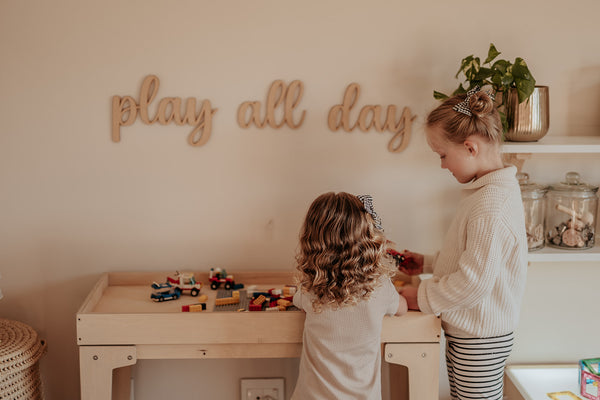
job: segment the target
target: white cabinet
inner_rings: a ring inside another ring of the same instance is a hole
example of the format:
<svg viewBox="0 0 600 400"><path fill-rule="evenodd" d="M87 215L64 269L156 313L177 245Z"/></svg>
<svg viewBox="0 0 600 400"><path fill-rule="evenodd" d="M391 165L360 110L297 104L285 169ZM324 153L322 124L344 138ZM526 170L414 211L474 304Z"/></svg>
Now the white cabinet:
<svg viewBox="0 0 600 400"><path fill-rule="evenodd" d="M502 152L512 157L515 164L523 163L527 156L522 156L529 154L569 154L596 153L600 155L600 136L547 136L536 142L505 142L502 147ZM533 262L549 262L600 261L600 245L596 236L596 245L594 248L585 250L565 250L553 248L547 246L540 250L534 251L529 253L529 260Z"/></svg>

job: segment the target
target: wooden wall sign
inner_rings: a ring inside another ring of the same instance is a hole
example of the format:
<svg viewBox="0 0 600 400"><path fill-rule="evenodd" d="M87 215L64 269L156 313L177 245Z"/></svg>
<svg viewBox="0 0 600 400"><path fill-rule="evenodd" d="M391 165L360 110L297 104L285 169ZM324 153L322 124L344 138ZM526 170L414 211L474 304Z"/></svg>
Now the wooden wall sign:
<svg viewBox="0 0 600 400"><path fill-rule="evenodd" d="M189 125L193 127L187 138L188 143L193 146L202 146L208 141L212 133L212 119L218 108L212 108L210 100L203 100L198 107L197 99L190 97L185 102L179 97L165 97L158 101L155 111L152 116L149 108L156 97L160 83L157 76L151 75L144 78L139 95L139 102L133 96L120 96L116 95L112 97L112 130L111 137L114 142L121 142L121 127L132 125L139 115L141 121L148 125L156 123L163 125L173 123L177 125ZM388 105L386 110L380 105L364 105L353 120L351 115L360 95L360 84L352 83L347 87L341 104L334 105L329 111L327 123L330 130L334 132L340 129L350 132L357 128L364 132L374 130L381 133L388 130L393 135L388 144L388 151L396 153L403 151L407 146L411 137L412 122L415 118L408 107L404 107L401 113L395 105ZM237 123L242 128L257 127L279 129L285 126L292 129L301 127L307 114L306 110L297 110L304 92L304 84L298 80L294 80L288 86L283 80L275 80L268 89L264 110L260 101L246 101L240 104L237 113Z"/></svg>
<svg viewBox="0 0 600 400"><path fill-rule="evenodd" d="M302 111L298 123L294 122L293 114L294 110L302 98L304 87L303 82L296 80L292 81L286 89L285 83L281 80L277 80L272 83L267 96L265 111L265 117L261 120L260 102L256 101L247 101L242 103L239 108L237 117L238 125L243 128L247 128L253 124L258 128L262 128L268 125L273 128L280 128L286 125L294 130L298 128L302 125L307 111ZM279 122L276 121L275 112L280 105L283 105L283 116ZM248 111L251 112L248 119Z"/></svg>
<svg viewBox="0 0 600 400"><path fill-rule="evenodd" d="M198 111L196 99L191 97L187 99L183 113L181 108L182 104L182 99L178 97L166 97L160 100L155 115L150 119L148 108L155 98L159 87L159 79L154 75L149 75L144 79L140 92L139 105L132 96L112 96L112 139L115 143L121 140L120 127L132 125L139 114L141 121L149 125L157 122L162 125L166 125L172 122L179 126L187 124L194 127L188 136L187 142L193 146L203 146L211 136L212 118L218 109L212 108L209 100L203 100Z"/></svg>
<svg viewBox="0 0 600 400"><path fill-rule="evenodd" d="M342 128L345 132L350 132L357 127L363 132L367 132L373 127L378 133L387 130L394 134L388 143L388 150L391 152L400 152L406 148L410 139L411 133L412 122L416 116L413 116L409 108L405 107L398 119L396 119L397 109L396 105L388 105L384 119L382 112L383 110L381 105L367 105L362 107L355 122L352 126L350 120L350 114L356 103L360 94L360 85L356 83L352 83L347 88L342 103L334 106L330 110L328 116L328 125L330 130L336 131Z"/></svg>

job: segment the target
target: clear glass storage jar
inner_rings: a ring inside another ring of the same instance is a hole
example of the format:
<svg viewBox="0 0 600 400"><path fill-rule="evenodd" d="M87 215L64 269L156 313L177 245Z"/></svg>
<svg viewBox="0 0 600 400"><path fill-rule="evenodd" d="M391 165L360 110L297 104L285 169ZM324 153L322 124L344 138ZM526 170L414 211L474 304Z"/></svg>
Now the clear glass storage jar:
<svg viewBox="0 0 600 400"><path fill-rule="evenodd" d="M595 230L598 199L597 195L598 187L581 182L578 172L567 172L566 181L549 186L547 194L547 210L545 227L547 244L554 247L566 249L587 249L593 247L595 242Z"/></svg>
<svg viewBox="0 0 600 400"><path fill-rule="evenodd" d="M526 173L518 173L517 175L520 185L525 217L525 226L527 234L528 250L532 251L540 249L544 247L544 240L545 196L547 188L529 181L529 175Z"/></svg>

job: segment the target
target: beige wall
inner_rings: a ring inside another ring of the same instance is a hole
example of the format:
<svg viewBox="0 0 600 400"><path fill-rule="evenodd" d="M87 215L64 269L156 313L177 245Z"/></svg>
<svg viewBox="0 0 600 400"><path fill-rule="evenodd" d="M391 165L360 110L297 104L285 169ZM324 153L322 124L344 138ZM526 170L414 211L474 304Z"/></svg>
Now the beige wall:
<svg viewBox="0 0 600 400"><path fill-rule="evenodd" d="M50 344L42 365L49 400L78 399L78 363L74 314L100 273L111 270L207 269L217 265L231 270L292 268L298 230L307 205L318 194L331 190L373 194L390 237L404 247L430 253L440 245L460 188L426 146L422 136L422 118L434 105L432 89L452 91L459 59L472 52L484 55L491 40L507 58L525 57L539 83L551 86L551 135L600 135L600 50L598 46L600 3L596 1L453 1L229 1L29 1L3 0L0 4L0 221L1 315L31 324ZM512 362L573 360L583 356L598 356L598 322L581 303L595 304L600 265L591 263L575 265L542 264L532 265L521 328ZM295 382L296 360L266 362L141 362L135 372L137 399L159 399L173 382L185 398L196 398L197 384L218 382L204 391L214 398L237 398L238 379L243 376L286 376L289 390ZM195 148L186 144L187 127L136 124L122 128L122 142L110 141L110 101L113 94L138 96L143 77L154 73L161 79L158 98L170 96L209 99L216 108L212 136L206 146ZM386 151L389 134L329 132L326 122L328 108L341 101L345 86L354 81L364 89L358 103L407 106L418 116L409 148L398 155ZM305 91L300 107L308 112L301 129L240 129L234 116L241 101L264 100L269 84L276 79L304 81ZM525 166L536 181L546 183L560 179L567 170L578 169L588 181L600 183L599 156L577 158L538 156Z"/></svg>

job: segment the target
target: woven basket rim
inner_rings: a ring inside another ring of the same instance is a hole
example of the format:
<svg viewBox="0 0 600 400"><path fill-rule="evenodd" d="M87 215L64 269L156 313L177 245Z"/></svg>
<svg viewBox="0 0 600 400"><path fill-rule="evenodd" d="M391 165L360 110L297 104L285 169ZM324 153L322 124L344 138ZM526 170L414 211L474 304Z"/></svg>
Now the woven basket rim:
<svg viewBox="0 0 600 400"><path fill-rule="evenodd" d="M47 350L47 343L39 338L36 332L29 326L21 322L17 321L0 318L0 373L3 374L26 369L35 364Z"/></svg>

